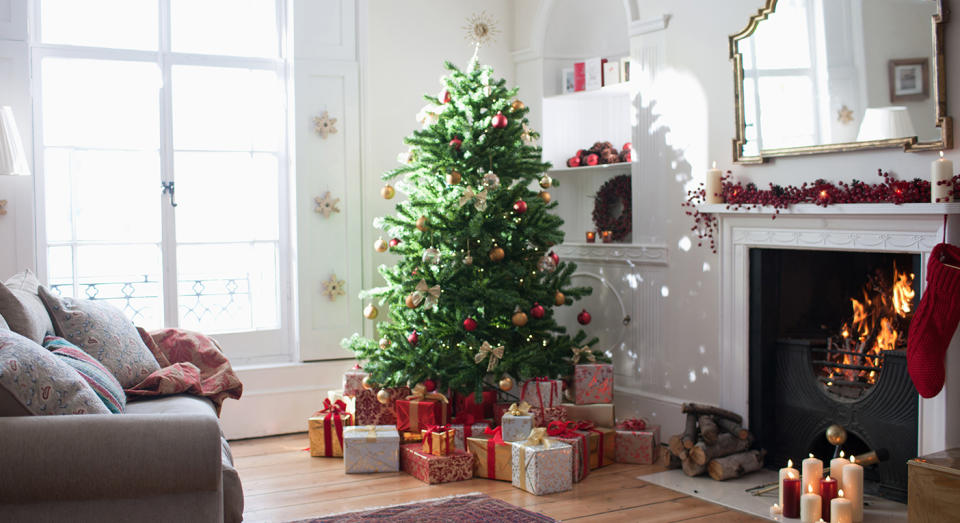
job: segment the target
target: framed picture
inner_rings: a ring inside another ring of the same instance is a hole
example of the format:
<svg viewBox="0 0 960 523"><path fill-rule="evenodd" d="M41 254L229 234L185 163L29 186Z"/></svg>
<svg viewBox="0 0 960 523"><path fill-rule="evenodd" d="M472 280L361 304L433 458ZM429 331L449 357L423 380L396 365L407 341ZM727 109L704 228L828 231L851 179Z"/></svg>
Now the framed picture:
<svg viewBox="0 0 960 523"><path fill-rule="evenodd" d="M929 58L917 58L913 59L906 59L888 60L889 78L890 102L916 101L924 100L929 97Z"/></svg>
<svg viewBox="0 0 960 523"><path fill-rule="evenodd" d="M569 93L573 93L575 90L575 83L574 68L563 68L561 76L561 92L565 94Z"/></svg>

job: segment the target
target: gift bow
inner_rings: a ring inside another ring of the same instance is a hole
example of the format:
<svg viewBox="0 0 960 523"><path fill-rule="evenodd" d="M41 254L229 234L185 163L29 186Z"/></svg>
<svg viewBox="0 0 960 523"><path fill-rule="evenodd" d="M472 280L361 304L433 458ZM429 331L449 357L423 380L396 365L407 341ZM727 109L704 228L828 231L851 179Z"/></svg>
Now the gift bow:
<svg viewBox="0 0 960 523"><path fill-rule="evenodd" d="M499 360L503 358L505 349L504 346L493 347L486 341L484 341L475 357L475 362L480 363L489 353L490 357L488 363L487 371L491 372Z"/></svg>
<svg viewBox="0 0 960 523"><path fill-rule="evenodd" d="M576 365L579 361L582 354L587 360L592 362L596 362L596 358L592 352L589 346L584 347L580 348L572 347L573 356L572 361Z"/></svg>
<svg viewBox="0 0 960 523"><path fill-rule="evenodd" d="M548 436L566 438L577 437L580 435L575 433L576 423L571 421L552 421L548 424L547 431Z"/></svg>
<svg viewBox="0 0 960 523"><path fill-rule="evenodd" d="M459 200L459 206L462 207L472 200L477 211L484 211L487 205L487 197L488 193L486 188L476 194L472 188L473 187L467 187L464 191Z"/></svg>
<svg viewBox="0 0 960 523"><path fill-rule="evenodd" d="M425 308L428 309L437 305L438 299L441 293L441 289L439 285L429 287L423 278L418 283L412 295L412 300L415 305L418 305L425 300Z"/></svg>
<svg viewBox="0 0 960 523"><path fill-rule="evenodd" d="M513 416L524 416L528 415L532 406L525 401L521 401L519 404L515 403L511 404L509 408L506 413Z"/></svg>
<svg viewBox="0 0 960 523"><path fill-rule="evenodd" d="M438 392L427 392L425 387L422 383L417 385L411 390L411 394L406 397L406 400L424 401L429 400L439 400L446 404L449 403L446 397L442 394Z"/></svg>
<svg viewBox="0 0 960 523"><path fill-rule="evenodd" d="M592 421L588 420L584 420L577 422L576 430L588 431L595 428L596 424Z"/></svg>
<svg viewBox="0 0 960 523"><path fill-rule="evenodd" d="M336 414L347 414L347 407L345 403L341 399L331 402L329 398L325 398L323 403L324 407L316 413L319 414L327 414L331 415Z"/></svg>
<svg viewBox="0 0 960 523"><path fill-rule="evenodd" d="M636 431L642 431L646 429L647 421L643 418L631 418L629 419L622 420L616 425L619 430Z"/></svg>
<svg viewBox="0 0 960 523"><path fill-rule="evenodd" d="M543 445L545 449L549 449L552 443L551 439L547 438L547 429L543 427L538 427L531 430L530 434L524 444L530 446L534 446Z"/></svg>
<svg viewBox="0 0 960 523"><path fill-rule="evenodd" d="M435 433L440 434L447 432L452 429L447 425L432 425L427 428L425 437L429 437L431 435Z"/></svg>
<svg viewBox="0 0 960 523"><path fill-rule="evenodd" d="M484 429L484 434L491 436L489 440L498 445L507 445L507 442L504 441L502 437L502 427L498 427L495 429L491 429L489 426Z"/></svg>

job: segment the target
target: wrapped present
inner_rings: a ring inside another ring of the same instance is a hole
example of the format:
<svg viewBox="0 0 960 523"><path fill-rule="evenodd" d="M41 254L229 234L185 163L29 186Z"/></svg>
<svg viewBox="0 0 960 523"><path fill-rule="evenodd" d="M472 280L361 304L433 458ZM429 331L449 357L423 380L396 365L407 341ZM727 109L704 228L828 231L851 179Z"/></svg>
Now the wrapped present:
<svg viewBox="0 0 960 523"><path fill-rule="evenodd" d="M344 468L346 473L394 472L399 470L399 447L400 437L394 425L349 426L344 428Z"/></svg>
<svg viewBox="0 0 960 523"><path fill-rule="evenodd" d="M474 456L466 451L452 450L450 454L443 456L434 455L423 451L418 444L401 445L400 458L401 466L404 471L422 481L429 484L445 483L471 479L473 475L473 464Z"/></svg>
<svg viewBox="0 0 960 523"><path fill-rule="evenodd" d="M396 406L397 428L402 431L416 432L428 427L438 425L445 425L449 423L449 408L448 401L444 395L437 392L427 392L422 384L418 384L405 399L397 399Z"/></svg>
<svg viewBox="0 0 960 523"><path fill-rule="evenodd" d="M615 448L616 442L616 431L610 428L598 427L591 421L581 421L576 423L576 431L587 436L587 449L589 456L589 467L591 470L614 463L616 452Z"/></svg>
<svg viewBox="0 0 960 523"><path fill-rule="evenodd" d="M453 444L456 434L455 430L445 425L439 426L432 426L426 429L421 430L422 440L422 451L435 455L442 456L450 454L455 448Z"/></svg>
<svg viewBox="0 0 960 523"><path fill-rule="evenodd" d="M629 419L617 422L616 429L615 445L616 447L615 458L617 463L647 464L653 464L658 456L657 451L660 430L658 425L651 425L640 419Z"/></svg>
<svg viewBox="0 0 960 523"><path fill-rule="evenodd" d="M494 412L493 419L494 425L500 425L501 421L503 415L509 408L512 403L506 402L499 402L494 405Z"/></svg>
<svg viewBox="0 0 960 523"><path fill-rule="evenodd" d="M490 390L483 390L480 404L476 403L476 393L467 394L455 393L454 398L455 412L457 415L466 414L472 414L475 419L479 419L492 418L494 406L496 402L497 396L496 391Z"/></svg>
<svg viewBox="0 0 960 523"><path fill-rule="evenodd" d="M421 432L400 431L401 444L415 443L419 443L423 441L423 436Z"/></svg>
<svg viewBox="0 0 960 523"><path fill-rule="evenodd" d="M315 413L308 420L308 429L310 444L310 455L316 457L343 457L343 430L345 426L353 425L353 416L346 411L346 404L339 400L332 402L326 398L323 408Z"/></svg>
<svg viewBox="0 0 960 523"><path fill-rule="evenodd" d="M387 388L391 395L391 400L386 404L381 404L377 398L377 394L378 390L361 390L355 399L356 403L355 421L357 425L396 425L395 399L404 397L411 393L408 387Z"/></svg>
<svg viewBox="0 0 960 523"><path fill-rule="evenodd" d="M573 448L572 471L572 478L575 483L585 479L589 474L590 467L587 437L585 434L576 431L576 423L569 421L551 421L547 428L547 435L551 438L569 444Z"/></svg>
<svg viewBox="0 0 960 523"><path fill-rule="evenodd" d="M511 445L503 440L501 428L492 429L488 427L480 436L467 438L467 450L474 455L473 468L474 476L484 478L506 481L512 481L512 454Z"/></svg>
<svg viewBox="0 0 960 523"><path fill-rule="evenodd" d="M536 408L531 408L530 411L534 416L534 425L537 427L547 427L552 421L567 421L568 419L566 411L566 408L562 406L549 407L540 409Z"/></svg>
<svg viewBox="0 0 960 523"><path fill-rule="evenodd" d="M560 405L565 408L567 419L572 420L583 420L592 421L596 426L613 428L615 424L614 407L613 403L602 404L578 405L571 403L564 403Z"/></svg>
<svg viewBox="0 0 960 523"><path fill-rule="evenodd" d="M456 433L454 440L454 447L460 450L466 450L466 438L482 435L487 428L489 428L489 423L475 418L471 413L461 413L454 417L450 426Z"/></svg>
<svg viewBox="0 0 960 523"><path fill-rule="evenodd" d="M327 397L331 402L342 401L346 406L346 411L356 417L356 397L343 395L343 389L327 390Z"/></svg>
<svg viewBox="0 0 960 523"><path fill-rule="evenodd" d="M526 440L534 426L534 417L530 410L530 405L522 400L519 404L515 403L511 405L507 412L502 415L501 422L502 433L504 441L511 442Z"/></svg>
<svg viewBox="0 0 960 523"><path fill-rule="evenodd" d="M512 485L535 495L541 495L572 490L572 447L568 444L547 438L545 428L534 428L526 440L512 444Z"/></svg>
<svg viewBox="0 0 960 523"><path fill-rule="evenodd" d="M560 406L563 387L563 381L542 377L528 380L522 384L520 400L528 402L532 407L538 408Z"/></svg>
<svg viewBox="0 0 960 523"><path fill-rule="evenodd" d="M612 403L614 383L613 366L609 364L590 363L574 365L574 378L573 382L574 404L580 405Z"/></svg>
<svg viewBox="0 0 960 523"><path fill-rule="evenodd" d="M369 375L357 364L354 368L344 373L343 384L343 394L350 397L356 397L360 391L365 390L362 385L363 380Z"/></svg>

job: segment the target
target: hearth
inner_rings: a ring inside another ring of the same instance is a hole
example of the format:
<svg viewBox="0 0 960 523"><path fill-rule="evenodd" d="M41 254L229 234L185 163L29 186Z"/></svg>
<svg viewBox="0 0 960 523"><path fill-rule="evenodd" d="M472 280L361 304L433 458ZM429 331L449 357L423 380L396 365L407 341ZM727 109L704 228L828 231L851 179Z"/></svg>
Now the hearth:
<svg viewBox="0 0 960 523"><path fill-rule="evenodd" d="M907 483L906 461L918 454L918 396L907 374L905 357L906 335L915 304L919 302L921 256L910 253L769 249L749 250L749 410L750 428L768 453L766 463L769 468L780 468L789 458L797 462L811 453L828 462L835 449L826 441L825 430L836 423L846 429L848 438L842 449L855 456L876 449L888 459L865 469L868 492L905 502Z"/></svg>

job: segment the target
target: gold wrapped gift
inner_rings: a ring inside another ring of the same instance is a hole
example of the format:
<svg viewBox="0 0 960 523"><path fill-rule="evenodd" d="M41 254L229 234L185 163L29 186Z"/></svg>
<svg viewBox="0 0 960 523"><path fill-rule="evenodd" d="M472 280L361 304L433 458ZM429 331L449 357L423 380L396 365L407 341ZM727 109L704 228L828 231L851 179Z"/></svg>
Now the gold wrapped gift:
<svg viewBox="0 0 960 523"><path fill-rule="evenodd" d="M512 453L510 444L501 442L495 443L490 438L482 437L466 437L467 450L474 455L474 477L485 478L506 481L512 481Z"/></svg>

